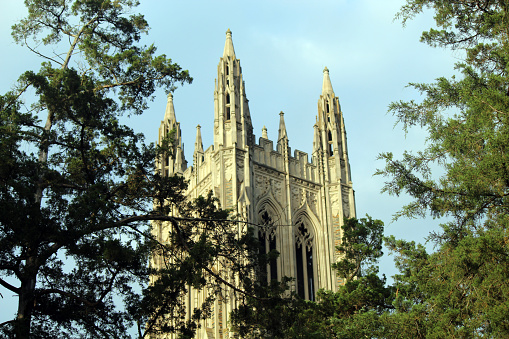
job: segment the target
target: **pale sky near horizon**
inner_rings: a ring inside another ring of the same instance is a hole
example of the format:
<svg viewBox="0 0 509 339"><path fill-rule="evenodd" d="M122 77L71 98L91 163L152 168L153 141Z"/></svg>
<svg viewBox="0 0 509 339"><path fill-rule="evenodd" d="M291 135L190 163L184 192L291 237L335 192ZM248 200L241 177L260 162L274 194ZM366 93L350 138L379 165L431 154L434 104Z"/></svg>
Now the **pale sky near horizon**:
<svg viewBox="0 0 509 339"><path fill-rule="evenodd" d="M405 150L417 150L422 148L426 133L414 127L406 137L399 126L394 127L395 117L386 113L389 102L421 98L416 91L405 86L410 82L432 82L436 77L454 75L453 64L459 60L458 55L448 50L434 49L419 42L420 33L434 24L429 13L418 16L405 27L393 19L404 0L338 0L292 1L288 0L230 1L170 1L144 0L138 9L148 21L152 29L144 40L146 44L154 43L159 50L190 71L194 84L181 86L174 92L176 118L180 121L188 164L192 166L192 157L197 125L201 124L204 149L212 144L214 80L217 76L217 65L223 52L226 29L231 28L236 56L240 59L256 140L260 137L263 125L267 126L269 139L276 140L279 122L279 112L283 110L292 153L296 148L311 155L315 119L325 65L329 69L333 88L340 101L347 131L349 155L358 217L368 214L385 222L387 235L423 242L430 231L437 228L439 221L430 219L422 220L401 219L391 224L391 218L409 199L404 197L395 198L380 194L384 179L372 174L385 163L376 160L378 153L392 151L397 158ZM0 14L1 72L0 93L5 93L25 69L38 70L42 60L31 55L25 48L15 45L10 35L10 26L25 15L23 1L0 0L2 10ZM136 130L145 133L147 141L156 141L159 124L165 114L166 94L160 90L145 114L127 123ZM0 323L10 319L18 302L9 291L0 286ZM381 261L381 272L390 276L396 273L390 257Z"/></svg>

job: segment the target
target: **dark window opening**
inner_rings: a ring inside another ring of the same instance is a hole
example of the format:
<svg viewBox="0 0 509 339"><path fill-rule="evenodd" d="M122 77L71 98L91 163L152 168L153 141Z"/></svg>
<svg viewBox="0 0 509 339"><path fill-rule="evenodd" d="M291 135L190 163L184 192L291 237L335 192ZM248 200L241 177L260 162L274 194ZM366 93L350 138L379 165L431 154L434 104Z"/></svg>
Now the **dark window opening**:
<svg viewBox="0 0 509 339"><path fill-rule="evenodd" d="M327 101L326 106L326 113L329 113L330 107L329 109L329 104Z"/></svg>
<svg viewBox="0 0 509 339"><path fill-rule="evenodd" d="M270 279L272 280L276 280L278 279L277 272L277 259L275 258L271 259L269 264L270 268ZM271 236L270 235L269 247L269 251L275 251L276 249L276 242L275 235Z"/></svg>
<svg viewBox="0 0 509 339"><path fill-rule="evenodd" d="M301 221L296 231L296 237L295 250L297 270L297 293L302 299L306 298L309 300L314 301L315 284L314 275L313 260L312 235Z"/></svg>
<svg viewBox="0 0 509 339"><path fill-rule="evenodd" d="M260 231L258 236L259 242L259 249L260 253L264 254L267 253L266 240L265 234L261 232ZM260 282L264 284L267 282L267 271L263 264L264 260L260 258L260 263L259 268L260 266L259 278Z"/></svg>
<svg viewBox="0 0 509 339"><path fill-rule="evenodd" d="M332 134L330 130L328 133L329 152L329 155L332 156L333 154L333 145L332 145L333 143Z"/></svg>
<svg viewBox="0 0 509 339"><path fill-rule="evenodd" d="M262 211L264 212L260 215L261 219L261 224L259 233L260 249L260 253L264 254L268 254L277 250L276 245L276 236L274 227L274 223L269 215L267 211ZM268 267L265 265L265 269L261 269L262 273L260 277L261 280L267 282L268 278L270 277L270 280L277 280L278 276L277 257L271 258L268 263ZM270 276L267 275L270 273Z"/></svg>
<svg viewBox="0 0 509 339"><path fill-rule="evenodd" d="M229 75L229 66L230 65L226 64L226 75Z"/></svg>
<svg viewBox="0 0 509 339"><path fill-rule="evenodd" d="M230 107L226 107L226 120L230 120Z"/></svg>
<svg viewBox="0 0 509 339"><path fill-rule="evenodd" d="M226 104L230 104L230 97L229 93L226 93Z"/></svg>
<svg viewBox="0 0 509 339"><path fill-rule="evenodd" d="M309 300L314 301L314 281L313 276L314 278L313 267L313 262L312 249L308 248L306 251L307 270L307 274L308 290Z"/></svg>
<svg viewBox="0 0 509 339"><path fill-rule="evenodd" d="M297 292L299 296L300 297L304 299L305 298L304 277L303 265L302 252L302 247L297 244L296 242L295 247L296 253L297 275Z"/></svg>

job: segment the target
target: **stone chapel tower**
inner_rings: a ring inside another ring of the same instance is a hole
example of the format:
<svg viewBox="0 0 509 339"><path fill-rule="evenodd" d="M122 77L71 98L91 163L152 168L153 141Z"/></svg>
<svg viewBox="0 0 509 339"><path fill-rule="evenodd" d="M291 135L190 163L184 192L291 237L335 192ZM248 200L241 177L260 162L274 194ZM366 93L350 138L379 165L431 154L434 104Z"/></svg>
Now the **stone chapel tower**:
<svg viewBox="0 0 509 339"><path fill-rule="evenodd" d="M346 130L339 100L333 90L328 69L324 68L322 90L318 103L318 113L314 131L311 160L307 153L297 150L292 155L289 143L289 134L285 128L284 112L279 113L279 134L274 148L274 142L268 139L265 127L257 143L254 135L240 60L236 58L231 33L228 29L223 54L219 61L214 93L214 143L204 151L201 136L201 127L197 126L195 147L193 157L193 166L188 167L184 156L180 126L176 119L172 94L168 96L166 112L159 131L160 138L175 127L176 132L173 156L158 164L158 170L165 175L181 174L189 181L188 196L192 198L207 194L211 189L223 208L232 208L247 221L259 225L257 232L267 252L275 248L280 254L279 258L267 268L267 278L278 279L285 276L296 278L294 288L302 298L314 300L316 291L321 288L335 291L342 282L330 267L337 259L336 247L341 239L341 227L344 217L355 217L355 203L348 158ZM233 306L226 303L215 303L214 319L206 322L198 334L197 338L229 338L228 315ZM200 295L188 299L199 301Z"/></svg>

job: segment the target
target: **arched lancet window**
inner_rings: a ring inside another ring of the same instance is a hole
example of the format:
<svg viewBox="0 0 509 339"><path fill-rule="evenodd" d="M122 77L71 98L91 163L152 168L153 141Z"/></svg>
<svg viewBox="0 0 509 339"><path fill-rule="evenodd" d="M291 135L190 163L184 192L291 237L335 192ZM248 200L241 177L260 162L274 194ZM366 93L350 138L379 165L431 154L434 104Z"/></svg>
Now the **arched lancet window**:
<svg viewBox="0 0 509 339"><path fill-rule="evenodd" d="M315 287L313 253L313 237L303 221L297 223L295 231L295 249L296 257L297 275L296 279L297 285L297 293L301 298L313 301L315 300Z"/></svg>
<svg viewBox="0 0 509 339"><path fill-rule="evenodd" d="M269 214L266 209L262 209L259 213L260 223L258 234L260 245L260 253L264 253L267 254L272 251L276 251L276 226L273 220ZM263 281L267 281L270 277L270 280L278 280L277 265L277 259L273 259L269 262L269 266L266 270L261 269L260 279Z"/></svg>

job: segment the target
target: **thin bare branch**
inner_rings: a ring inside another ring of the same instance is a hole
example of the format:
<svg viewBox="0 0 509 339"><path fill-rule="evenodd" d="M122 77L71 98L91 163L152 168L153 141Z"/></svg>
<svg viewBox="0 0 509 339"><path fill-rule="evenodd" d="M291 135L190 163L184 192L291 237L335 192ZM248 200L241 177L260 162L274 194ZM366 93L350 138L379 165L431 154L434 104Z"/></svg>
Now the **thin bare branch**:
<svg viewBox="0 0 509 339"><path fill-rule="evenodd" d="M11 291L18 294L20 293L21 289L14 286L8 283L4 280L0 278L0 285L1 285Z"/></svg>

